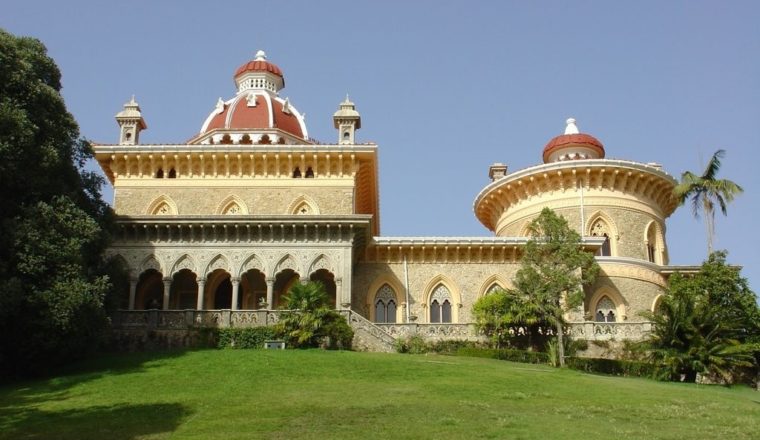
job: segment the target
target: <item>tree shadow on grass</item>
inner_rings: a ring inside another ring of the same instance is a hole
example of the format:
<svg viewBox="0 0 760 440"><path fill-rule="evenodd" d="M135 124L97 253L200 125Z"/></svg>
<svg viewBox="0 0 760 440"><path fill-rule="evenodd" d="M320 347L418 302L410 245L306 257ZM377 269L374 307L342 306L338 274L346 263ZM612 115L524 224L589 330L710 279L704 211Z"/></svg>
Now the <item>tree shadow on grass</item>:
<svg viewBox="0 0 760 440"><path fill-rule="evenodd" d="M181 423L191 415L192 411L182 405L174 403L149 404L102 406L56 411L44 411L32 407L0 408L0 439L34 438L49 439L94 439L127 440L145 436L152 438L168 437Z"/></svg>

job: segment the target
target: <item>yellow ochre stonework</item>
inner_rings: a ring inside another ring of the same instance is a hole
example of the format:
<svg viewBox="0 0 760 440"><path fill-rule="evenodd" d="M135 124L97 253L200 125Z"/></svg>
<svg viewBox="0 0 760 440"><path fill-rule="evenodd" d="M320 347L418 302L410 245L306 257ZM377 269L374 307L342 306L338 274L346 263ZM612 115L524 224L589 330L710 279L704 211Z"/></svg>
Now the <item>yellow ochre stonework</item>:
<svg viewBox="0 0 760 440"><path fill-rule="evenodd" d="M496 163L488 170L491 181L474 199L474 214L492 234L475 237L385 237L380 235L378 146L354 140L362 120L353 102L346 97L333 117L338 138L334 144L321 144L308 137L302 114L277 94L284 84L279 68L246 69L236 77L236 96L226 101L220 98L197 134L185 144L139 144L139 133L148 127L134 98L116 118L120 128L119 144L94 144L96 159L114 187L114 203L119 231L109 252L123 263L131 276L122 301L123 310L164 310L164 325L261 325L269 323L291 284L309 279L324 282L336 308L348 314L365 348L383 350L393 338L415 334L434 339L479 337L471 324L473 302L494 289L511 287L527 237L527 226L545 206L555 210L583 235L583 248L595 253L602 270L594 285L586 287L585 304L567 314L573 336L588 339L616 340L641 338L649 327L640 313L656 309L671 272L694 268L669 266L665 222L677 205L671 193L676 181L657 164L605 159L602 142L578 131L575 120L569 118L565 133L551 140L544 152L545 163L510 173L507 165ZM256 65L273 66L260 50ZM175 309L191 314L169 315ZM138 315L124 315L138 323Z"/></svg>

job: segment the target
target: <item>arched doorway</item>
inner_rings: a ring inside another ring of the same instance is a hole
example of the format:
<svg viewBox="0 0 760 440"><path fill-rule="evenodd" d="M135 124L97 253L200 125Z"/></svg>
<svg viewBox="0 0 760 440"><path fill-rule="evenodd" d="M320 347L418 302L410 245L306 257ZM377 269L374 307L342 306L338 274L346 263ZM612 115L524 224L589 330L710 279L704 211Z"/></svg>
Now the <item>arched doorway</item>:
<svg viewBox="0 0 760 440"><path fill-rule="evenodd" d="M211 309L219 310L232 308L232 286L231 275L223 269L216 269L208 275L206 287L206 293L208 297L207 302ZM241 299L239 295L238 300L238 308L240 307Z"/></svg>
<svg viewBox="0 0 760 440"><path fill-rule="evenodd" d="M135 308L139 310L158 309L162 309L164 287L161 273L153 269L148 269L140 275L136 288L136 295Z"/></svg>
<svg viewBox="0 0 760 440"><path fill-rule="evenodd" d="M277 274L275 278L273 297L274 304L269 306L272 308L282 308L285 304L283 297L286 295L292 285L300 280L300 275L291 269L285 269Z"/></svg>
<svg viewBox="0 0 760 440"><path fill-rule="evenodd" d="M243 274L240 281L242 294L240 295L242 303L241 308L244 309L259 309L266 300L267 287L264 273L263 273L257 269L251 269Z"/></svg>
<svg viewBox="0 0 760 440"><path fill-rule="evenodd" d="M321 281L325 287L330 302L331 308L336 308L336 294L337 290L336 286L335 277L333 273L325 269L320 269L311 274L310 279L312 281Z"/></svg>
<svg viewBox="0 0 760 440"><path fill-rule="evenodd" d="M197 299L198 287L196 274L186 268L178 272L174 275L171 290L171 308L183 310L186 309L195 309L197 305Z"/></svg>

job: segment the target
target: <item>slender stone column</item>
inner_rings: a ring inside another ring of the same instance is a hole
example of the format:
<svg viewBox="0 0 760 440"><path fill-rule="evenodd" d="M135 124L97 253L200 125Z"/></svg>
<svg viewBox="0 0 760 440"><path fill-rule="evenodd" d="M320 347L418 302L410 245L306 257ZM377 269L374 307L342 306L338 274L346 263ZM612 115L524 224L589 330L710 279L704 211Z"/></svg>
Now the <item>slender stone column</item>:
<svg viewBox="0 0 760 440"><path fill-rule="evenodd" d="M163 297L163 305L162 309L164 310L168 310L169 306L170 296L170 291L172 282L172 278L164 278L163 281L164 286Z"/></svg>
<svg viewBox="0 0 760 440"><path fill-rule="evenodd" d="M240 279L236 277L232 277L230 280L232 285L232 300L231 309L234 310L238 310L239 291L239 287Z"/></svg>
<svg viewBox="0 0 760 440"><path fill-rule="evenodd" d="M266 279L267 291L266 295L268 307L269 311L274 309L273 298L273 289L275 281L275 279L273 278L268 278Z"/></svg>
<svg viewBox="0 0 760 440"><path fill-rule="evenodd" d="M197 303L196 307L199 311L204 309L204 301L205 285L206 279L204 278L199 278L197 281L198 286L197 297Z"/></svg>
<svg viewBox="0 0 760 440"><path fill-rule="evenodd" d="M138 279L136 278L131 277L130 279L129 298L129 302L128 309L130 310L134 310L135 308L136 289L138 281Z"/></svg>

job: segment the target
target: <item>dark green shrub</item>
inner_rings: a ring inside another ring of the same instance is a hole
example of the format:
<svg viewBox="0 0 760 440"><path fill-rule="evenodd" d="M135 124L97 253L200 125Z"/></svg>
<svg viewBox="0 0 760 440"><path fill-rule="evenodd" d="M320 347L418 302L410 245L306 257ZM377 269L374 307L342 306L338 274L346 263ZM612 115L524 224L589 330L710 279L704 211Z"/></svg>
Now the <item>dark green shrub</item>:
<svg viewBox="0 0 760 440"><path fill-rule="evenodd" d="M354 334L353 330L344 317L336 313L333 320L330 321L322 327L321 333L324 338L324 342L323 346L328 349L341 349L350 350Z"/></svg>
<svg viewBox="0 0 760 440"><path fill-rule="evenodd" d="M515 362L537 364L548 364L550 360L549 354L542 352L536 352L519 350L503 349L494 349L463 347L456 351L456 356L484 357Z"/></svg>
<svg viewBox="0 0 760 440"><path fill-rule="evenodd" d="M418 354L422 354L427 353L430 349L429 345L420 335L416 335L406 338L401 338L397 339L396 344L396 350L400 353Z"/></svg>
<svg viewBox="0 0 760 440"><path fill-rule="evenodd" d="M250 349L263 349L264 341L278 339L278 336L273 327L254 327L252 328L228 328L214 329L216 344L217 348Z"/></svg>
<svg viewBox="0 0 760 440"><path fill-rule="evenodd" d="M644 362L597 358L584 358L570 357L565 360L569 368L591 373L598 373L618 376L639 377L655 377L655 372L659 369L656 364Z"/></svg>

